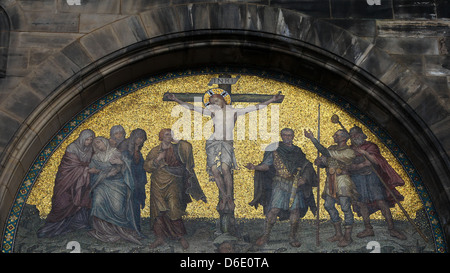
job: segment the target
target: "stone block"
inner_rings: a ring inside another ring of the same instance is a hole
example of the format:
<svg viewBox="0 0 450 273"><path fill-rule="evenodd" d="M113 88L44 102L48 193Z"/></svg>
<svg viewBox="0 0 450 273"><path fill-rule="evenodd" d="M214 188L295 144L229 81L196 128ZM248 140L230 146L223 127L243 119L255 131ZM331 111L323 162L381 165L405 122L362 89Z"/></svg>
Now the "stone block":
<svg viewBox="0 0 450 273"><path fill-rule="evenodd" d="M444 119L449 115L448 108L444 106L442 102L435 94L431 89L427 88L427 89L423 90L407 101L408 103L414 110L425 122L429 126L434 124Z"/></svg>
<svg viewBox="0 0 450 273"><path fill-rule="evenodd" d="M394 66L381 77L380 76L380 81L382 82L394 91L398 95L404 99L405 101L414 96L424 88L424 84L423 83L418 76L405 66L400 63L396 63Z"/></svg>
<svg viewBox="0 0 450 273"><path fill-rule="evenodd" d="M11 92L9 96L5 98L5 99L2 103L2 107L7 111L24 120L28 117L37 106L42 102L42 98L37 94L28 86L21 84Z"/></svg>
<svg viewBox="0 0 450 273"><path fill-rule="evenodd" d="M435 55L439 54L438 39L436 38L430 38L424 39L418 38L404 37L406 38L398 37L377 37L375 45L390 54L398 54L407 55L411 54L424 55Z"/></svg>
<svg viewBox="0 0 450 273"><path fill-rule="evenodd" d="M246 5L238 5L231 3L222 3L224 4L219 4L217 12L217 20L211 21L216 23L212 25L214 28L217 27L225 29L243 29L244 25L245 20L244 20L246 13Z"/></svg>
<svg viewBox="0 0 450 273"><path fill-rule="evenodd" d="M450 55L448 56L444 56L437 55L433 56L424 56L425 65L424 68L424 74L427 76L450 76Z"/></svg>
<svg viewBox="0 0 450 273"><path fill-rule="evenodd" d="M42 0L38 1L34 0L19 0L21 1L17 1L21 8L23 10L27 12L50 12L48 11L55 12L56 10L55 5L55 1L53 0Z"/></svg>
<svg viewBox="0 0 450 273"><path fill-rule="evenodd" d="M29 59L28 64L30 69L32 69L39 65L47 59L58 51L57 49L41 48L37 48L33 47L35 48L29 48Z"/></svg>
<svg viewBox="0 0 450 273"><path fill-rule="evenodd" d="M434 90L439 97L444 100L448 101L450 98L450 87L446 76L427 76L422 78L425 84Z"/></svg>
<svg viewBox="0 0 450 273"><path fill-rule="evenodd" d="M129 0L127 1L122 1L121 4L121 13L124 14L138 14L145 11L152 9L168 6L172 4L174 5L178 4L182 4L187 1L181 1L181 3L172 3L175 1L159 0ZM190 1L188 2L192 2L194 1Z"/></svg>
<svg viewBox="0 0 450 273"><path fill-rule="evenodd" d="M337 54L337 55L342 57L355 65L359 59L360 59L371 46L370 42L360 38L356 37L348 32L349 31L344 31L334 43L336 45L333 50L333 53Z"/></svg>
<svg viewBox="0 0 450 273"><path fill-rule="evenodd" d="M260 6L262 7L258 7L258 12L257 10L258 18L258 24L260 24L260 28L270 33L275 33L276 31L276 24L273 22L277 22L279 13L277 9L272 8L265 6Z"/></svg>
<svg viewBox="0 0 450 273"><path fill-rule="evenodd" d="M450 115L448 116L447 116L443 119L441 121L437 122L430 127L434 135L437 137L447 154L450 155L450 134L448 133L450 130Z"/></svg>
<svg viewBox="0 0 450 273"><path fill-rule="evenodd" d="M29 50L26 48L9 48L8 51L7 66L6 66L8 70L8 74L13 75L19 75L23 76L27 74L28 73L29 55Z"/></svg>
<svg viewBox="0 0 450 273"><path fill-rule="evenodd" d="M61 49L82 36L82 34L72 33L54 33L32 32L11 32L10 41L10 48L14 47L33 48Z"/></svg>
<svg viewBox="0 0 450 273"><path fill-rule="evenodd" d="M190 10L183 6L183 7L176 9L169 8L167 9L157 9L148 11L141 14L141 18L144 25L150 38L156 37L185 30L186 26L191 24L191 19ZM178 15L176 11L182 11ZM201 12L205 12L204 10Z"/></svg>
<svg viewBox="0 0 450 273"><path fill-rule="evenodd" d="M0 147L6 148L6 145L9 143L17 129L19 128L22 121L17 120L5 114L1 111L0 112L0 132L2 132L0 135Z"/></svg>
<svg viewBox="0 0 450 273"><path fill-rule="evenodd" d="M300 16L297 12L289 10L280 10L278 18L278 33L292 38L300 40L304 40L310 30L312 25L316 22L312 17L304 16Z"/></svg>
<svg viewBox="0 0 450 273"><path fill-rule="evenodd" d="M367 1L359 0L334 0L330 1L331 9L331 18L342 18L375 19L393 19L392 6L392 0L381 0L379 5L369 5Z"/></svg>
<svg viewBox="0 0 450 273"><path fill-rule="evenodd" d="M392 0L392 4L394 13L394 18L397 19L435 19L436 17L435 1L431 0L414 1L408 0Z"/></svg>
<svg viewBox="0 0 450 273"><path fill-rule="evenodd" d="M57 53L41 64L40 69L36 70L32 77L28 78L27 81L30 87L34 88L34 91L44 97L48 96L50 94L58 87L77 72L81 69L62 53Z"/></svg>
<svg viewBox="0 0 450 273"><path fill-rule="evenodd" d="M379 20L376 22L377 32L379 37L411 37L415 38L422 37L420 38L427 37L446 36L450 36L450 22L445 21L441 20L438 21L434 20Z"/></svg>
<svg viewBox="0 0 450 273"><path fill-rule="evenodd" d="M394 58L397 62L401 63L413 72L419 75L424 74L424 56L412 55L401 55L391 54L390 56Z"/></svg>
<svg viewBox="0 0 450 273"><path fill-rule="evenodd" d="M450 19L450 0L436 0L436 8L437 18L440 19Z"/></svg>
<svg viewBox="0 0 450 273"><path fill-rule="evenodd" d="M24 12L26 23L21 27L21 31L32 31L64 33L77 33L79 28L79 14L69 14L49 12Z"/></svg>
<svg viewBox="0 0 450 273"><path fill-rule="evenodd" d="M380 78L394 65L395 61L387 54L383 51L375 47L372 47L369 52L361 57L358 61L358 65L363 69L372 75L376 78Z"/></svg>
<svg viewBox="0 0 450 273"><path fill-rule="evenodd" d="M305 41L314 45L320 48L333 52L337 45L335 42L337 41L344 31L343 29L335 26L327 22L320 20L316 20L311 27L311 29L306 37Z"/></svg>
<svg viewBox="0 0 450 273"><path fill-rule="evenodd" d="M121 2L123 2L119 0L97 1L93 1L81 0L81 5L69 5L67 0L56 0L57 11L61 13L91 13L93 12L99 14L120 14Z"/></svg>
<svg viewBox="0 0 450 273"><path fill-rule="evenodd" d="M60 107L56 115L60 124L65 124L69 121L77 114L85 108L83 103L82 100L81 96L76 96L72 98L72 99L65 103L65 105L61 106Z"/></svg>
<svg viewBox="0 0 450 273"><path fill-rule="evenodd" d="M121 43L116 36L114 31L111 26L107 26L102 28L84 36L80 40L80 44L82 45L93 61L97 60L121 48L122 47Z"/></svg>
<svg viewBox="0 0 450 273"><path fill-rule="evenodd" d="M362 37L372 37L377 35L377 21L372 19L347 19L341 18L343 19L327 19L326 21L332 24L342 28L357 36ZM382 20L378 20L382 22L384 21Z"/></svg>
<svg viewBox="0 0 450 273"><path fill-rule="evenodd" d="M92 60L87 54L83 47L79 42L80 41L76 41L62 49L61 53L63 54L69 59L77 66L80 68L83 68L91 64Z"/></svg>
<svg viewBox="0 0 450 273"><path fill-rule="evenodd" d="M311 16L318 18L330 18L330 4L328 0L271 0L270 3L271 6L286 9L292 10Z"/></svg>
<svg viewBox="0 0 450 273"><path fill-rule="evenodd" d="M122 46L124 47L147 39L147 35L145 29L139 18L140 17L132 16L127 18L126 18L114 23L111 25Z"/></svg>
<svg viewBox="0 0 450 273"><path fill-rule="evenodd" d="M117 14L94 14L88 13L90 14L79 14L80 18L79 31L81 33L89 33L108 24L122 19L126 17L127 17L127 15Z"/></svg>

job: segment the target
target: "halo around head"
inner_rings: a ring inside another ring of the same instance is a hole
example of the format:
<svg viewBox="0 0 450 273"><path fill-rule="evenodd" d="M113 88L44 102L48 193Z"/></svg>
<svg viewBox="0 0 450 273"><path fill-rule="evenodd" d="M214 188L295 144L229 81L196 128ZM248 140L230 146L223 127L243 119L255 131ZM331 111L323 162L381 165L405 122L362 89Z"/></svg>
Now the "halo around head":
<svg viewBox="0 0 450 273"><path fill-rule="evenodd" d="M218 88L212 88L205 92L205 93L203 97L203 102L205 106L208 106L210 104L210 100L211 96L216 95L214 94L220 95L223 97L227 105L230 105L231 103L231 98L230 94L226 91L222 89Z"/></svg>

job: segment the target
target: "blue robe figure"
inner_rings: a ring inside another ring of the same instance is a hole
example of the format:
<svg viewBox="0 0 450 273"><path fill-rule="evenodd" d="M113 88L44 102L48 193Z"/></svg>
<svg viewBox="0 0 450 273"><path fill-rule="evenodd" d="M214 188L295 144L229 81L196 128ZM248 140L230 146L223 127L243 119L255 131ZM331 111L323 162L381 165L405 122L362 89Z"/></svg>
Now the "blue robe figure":
<svg viewBox="0 0 450 273"><path fill-rule="evenodd" d="M146 194L145 193L145 185L148 183L146 173L143 167L144 159L141 151L143 144L147 139L146 132L142 129L137 129L133 130L128 138L121 142L118 148L121 152L123 157L126 158L130 161L130 167L132 176L134 181L133 204L133 210L137 227L140 232L141 230L141 209L143 209L145 205Z"/></svg>

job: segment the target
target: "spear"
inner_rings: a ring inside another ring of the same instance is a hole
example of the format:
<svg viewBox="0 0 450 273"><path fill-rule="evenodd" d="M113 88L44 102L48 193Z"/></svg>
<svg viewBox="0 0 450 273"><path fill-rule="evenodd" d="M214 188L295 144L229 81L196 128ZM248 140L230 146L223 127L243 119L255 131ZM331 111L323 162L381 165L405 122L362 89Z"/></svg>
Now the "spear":
<svg viewBox="0 0 450 273"><path fill-rule="evenodd" d="M428 243L428 239L424 233L420 230L410 217L406 210L404 208L396 197L392 191L385 182L375 169L373 165L374 164L370 164L372 172L374 172L382 183L383 185L393 198L396 203L399 207L410 223L416 230L424 240L427 244ZM349 132L347 130L342 124L339 120L339 115L338 117L335 113L331 118L331 122L334 123L338 123L342 128L344 131ZM363 155L365 159L371 162L365 155Z"/></svg>
<svg viewBox="0 0 450 273"><path fill-rule="evenodd" d="M317 175L318 179L317 190L317 195L316 200L317 198L316 225L316 245L319 246L320 244L320 196L320 169L318 165L317 167ZM320 104L319 102L318 109L318 129L317 138L320 144ZM317 153L317 157L321 156L320 155L319 150Z"/></svg>

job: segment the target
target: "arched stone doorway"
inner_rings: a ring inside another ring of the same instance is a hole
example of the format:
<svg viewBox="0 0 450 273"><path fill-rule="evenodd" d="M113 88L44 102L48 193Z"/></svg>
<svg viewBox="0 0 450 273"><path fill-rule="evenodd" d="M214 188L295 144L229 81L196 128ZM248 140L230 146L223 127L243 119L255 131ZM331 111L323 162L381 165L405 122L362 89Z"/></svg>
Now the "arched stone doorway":
<svg viewBox="0 0 450 273"><path fill-rule="evenodd" d="M402 66L364 40L356 38L345 31L329 24L291 11L254 5L239 5L199 4L164 8L125 18L86 35L68 46L44 64L39 71L26 78L21 86L23 94L29 91L44 94L45 99L30 114L9 145L2 175L5 186L2 203L2 211L10 211L24 176L41 149L58 130L77 113L113 89L146 76L176 70L219 65L268 69L309 80L334 92L355 105L388 132L410 159L424 181L443 226L447 229L449 220L448 198L445 192L446 184L449 180L448 160L435 138L424 123L402 99L408 95L408 89L403 89L401 76L392 76L398 71L403 71ZM233 20L225 20L229 14L240 14ZM8 221L7 216L2 216L6 227ZM48 75L55 76L48 80Z"/></svg>

